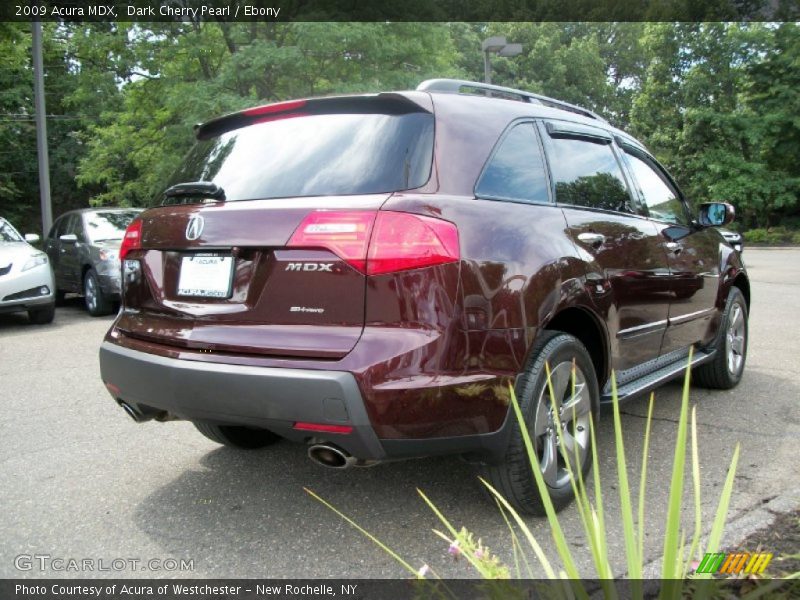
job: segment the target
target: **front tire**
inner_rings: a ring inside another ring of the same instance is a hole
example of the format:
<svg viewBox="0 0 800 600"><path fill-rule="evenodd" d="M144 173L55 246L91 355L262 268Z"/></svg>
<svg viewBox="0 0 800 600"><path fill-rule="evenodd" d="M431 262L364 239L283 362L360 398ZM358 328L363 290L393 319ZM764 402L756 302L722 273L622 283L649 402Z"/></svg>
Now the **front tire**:
<svg viewBox="0 0 800 600"><path fill-rule="evenodd" d="M590 420L596 423L599 410L599 390L592 360L582 343L573 336L559 332L544 332L533 348L528 368L519 379L515 390L536 455L551 501L557 511L569 504L574 497L571 480L561 450L562 444L572 463L577 449L579 464L571 464L574 473L579 471L585 479L591 465L591 445ZM525 513L541 516L546 514L531 468L530 462L519 427L514 426L505 457L502 463L484 466L482 474L515 508ZM553 393L551 397L545 363L549 364ZM562 429L558 431L553 409L558 411ZM574 395L573 390L573 360L574 364Z"/></svg>
<svg viewBox="0 0 800 600"><path fill-rule="evenodd" d="M266 430L232 425L221 425L200 421L194 421L193 423L199 432L209 439L217 443L227 446L242 449L258 449L272 444L280 440L280 436Z"/></svg>
<svg viewBox="0 0 800 600"><path fill-rule="evenodd" d="M96 271L92 268L85 274L83 289L85 306L91 316L104 316L113 313L113 304L110 298L105 294L100 286L98 277Z"/></svg>
<svg viewBox="0 0 800 600"><path fill-rule="evenodd" d="M721 322L719 338L716 345L716 355L712 361L700 366L693 370L693 377L698 386L715 389L730 389L738 385L743 375L747 351L748 333L748 315L747 304L743 294L739 288L733 286L729 291L725 311Z"/></svg>

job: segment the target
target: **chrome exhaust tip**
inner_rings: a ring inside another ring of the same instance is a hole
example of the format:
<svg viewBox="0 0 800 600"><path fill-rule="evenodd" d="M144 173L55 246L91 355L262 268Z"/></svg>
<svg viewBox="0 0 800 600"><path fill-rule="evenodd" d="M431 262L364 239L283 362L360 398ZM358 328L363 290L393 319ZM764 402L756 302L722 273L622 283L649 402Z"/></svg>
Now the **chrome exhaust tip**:
<svg viewBox="0 0 800 600"><path fill-rule="evenodd" d="M308 452L309 458L315 463L324 467L341 470L349 468L355 465L356 459L344 451L332 445L326 444L314 444L309 447Z"/></svg>
<svg viewBox="0 0 800 600"><path fill-rule="evenodd" d="M140 414L130 405L123 401L118 401L120 406L135 422L140 423L144 420Z"/></svg>

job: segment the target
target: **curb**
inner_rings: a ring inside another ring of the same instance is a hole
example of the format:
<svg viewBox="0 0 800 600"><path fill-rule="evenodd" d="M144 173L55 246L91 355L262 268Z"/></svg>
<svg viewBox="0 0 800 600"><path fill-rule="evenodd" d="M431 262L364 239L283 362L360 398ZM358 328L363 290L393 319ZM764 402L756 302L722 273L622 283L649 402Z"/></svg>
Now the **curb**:
<svg viewBox="0 0 800 600"><path fill-rule="evenodd" d="M783 513L788 512L800 506L800 486L788 490L768 501L745 510L726 523L720 543L720 551L726 548L737 548L747 537L769 525L775 519L775 513ZM662 557L660 556L645 564L643 571L643 579L659 579L661 574L661 565ZM701 537L700 550L708 543L708 532Z"/></svg>

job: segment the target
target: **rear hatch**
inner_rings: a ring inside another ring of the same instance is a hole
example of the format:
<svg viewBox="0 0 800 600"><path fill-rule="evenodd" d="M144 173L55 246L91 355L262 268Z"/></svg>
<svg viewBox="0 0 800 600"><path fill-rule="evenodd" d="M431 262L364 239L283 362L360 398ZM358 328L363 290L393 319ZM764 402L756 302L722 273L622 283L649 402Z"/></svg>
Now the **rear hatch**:
<svg viewBox="0 0 800 600"><path fill-rule="evenodd" d="M210 352L338 359L349 352L362 334L365 314L365 253L377 211L393 192L418 188L430 179L434 125L427 95L378 95L290 102L253 109L212 121L197 129L198 141L165 191L164 205L145 212L128 232L123 247L123 309L115 326L128 336L174 346Z"/></svg>

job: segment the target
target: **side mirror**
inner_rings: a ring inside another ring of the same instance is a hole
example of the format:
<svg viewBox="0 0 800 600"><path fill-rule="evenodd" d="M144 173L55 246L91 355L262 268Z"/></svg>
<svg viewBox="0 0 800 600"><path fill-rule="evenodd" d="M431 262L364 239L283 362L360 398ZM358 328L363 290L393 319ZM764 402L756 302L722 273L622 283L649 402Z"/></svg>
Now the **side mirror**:
<svg viewBox="0 0 800 600"><path fill-rule="evenodd" d="M59 237L60 240L64 242L72 243L76 243L78 240L77 236L74 234L64 234Z"/></svg>
<svg viewBox="0 0 800 600"><path fill-rule="evenodd" d="M36 243L40 241L40 236L37 234L32 234L28 233L30 234L25 234L24 238L26 242L31 243L31 244Z"/></svg>
<svg viewBox="0 0 800 600"><path fill-rule="evenodd" d="M732 222L735 217L735 209L730 203L713 202L711 203L704 203L700 205L699 220L700 225L705 227L718 226L722 226Z"/></svg>

